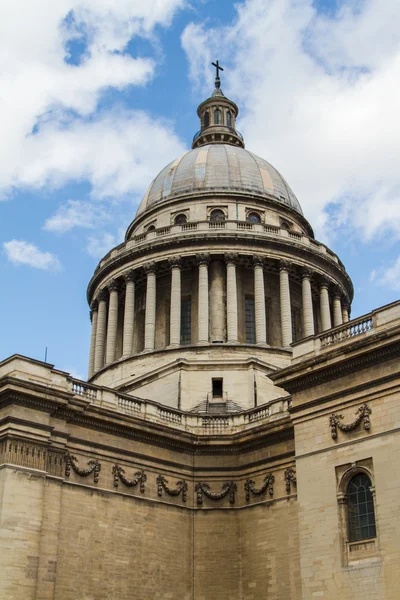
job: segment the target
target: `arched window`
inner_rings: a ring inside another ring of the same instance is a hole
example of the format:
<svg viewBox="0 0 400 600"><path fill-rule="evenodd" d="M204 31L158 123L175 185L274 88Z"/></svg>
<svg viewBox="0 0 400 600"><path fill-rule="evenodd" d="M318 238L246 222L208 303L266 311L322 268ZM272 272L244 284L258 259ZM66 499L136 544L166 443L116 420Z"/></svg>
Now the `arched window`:
<svg viewBox="0 0 400 600"><path fill-rule="evenodd" d="M247 216L247 222L254 223L261 223L261 218L259 214L259 213L254 212L250 212Z"/></svg>
<svg viewBox="0 0 400 600"><path fill-rule="evenodd" d="M225 221L225 216L224 212L220 209L215 209L211 212L210 216L210 220L213 222L220 221Z"/></svg>
<svg viewBox="0 0 400 600"><path fill-rule="evenodd" d="M156 228L155 225L150 225L147 229L146 231L148 232L155 231Z"/></svg>
<svg viewBox="0 0 400 600"><path fill-rule="evenodd" d="M226 124L228 127L232 127L232 116L230 111L228 110L226 114Z"/></svg>
<svg viewBox="0 0 400 600"><path fill-rule="evenodd" d="M288 221L282 220L281 221L280 226L282 229L289 230L291 229L291 225Z"/></svg>
<svg viewBox="0 0 400 600"><path fill-rule="evenodd" d="M179 214L175 217L174 222L175 224L179 225L187 223L187 217L185 214L181 213L182 214Z"/></svg>
<svg viewBox="0 0 400 600"><path fill-rule="evenodd" d="M217 125L221 124L221 111L218 109L217 108L214 112L214 124Z"/></svg>
<svg viewBox="0 0 400 600"><path fill-rule="evenodd" d="M350 481L347 487L347 501L348 523L348 536L349 542L355 542L360 540L372 538L376 537L376 529L374 507L373 498L371 490L371 479L364 473L357 473Z"/></svg>
<svg viewBox="0 0 400 600"><path fill-rule="evenodd" d="M208 128L210 124L210 116L208 110L204 115L204 128Z"/></svg>

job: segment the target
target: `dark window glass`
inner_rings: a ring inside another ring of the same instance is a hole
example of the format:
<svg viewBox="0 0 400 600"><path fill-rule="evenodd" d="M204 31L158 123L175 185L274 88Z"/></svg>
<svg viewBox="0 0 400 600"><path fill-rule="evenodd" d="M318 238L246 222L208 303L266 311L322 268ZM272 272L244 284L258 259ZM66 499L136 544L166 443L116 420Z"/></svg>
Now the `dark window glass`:
<svg viewBox="0 0 400 600"><path fill-rule="evenodd" d="M368 476L363 473L359 473L352 478L348 485L347 492L348 528L348 536L350 542L376 537L376 530L374 509L372 493L370 492L371 482Z"/></svg>
<svg viewBox="0 0 400 600"><path fill-rule="evenodd" d="M204 116L204 128L205 128L209 127L210 123L210 117L209 112L206 112Z"/></svg>
<svg viewBox="0 0 400 600"><path fill-rule="evenodd" d="M280 227L287 230L290 230L291 226L289 222L285 221L281 221L281 223Z"/></svg>
<svg viewBox="0 0 400 600"><path fill-rule="evenodd" d="M177 224L183 224L187 223L187 216L184 214L178 214L175 218L174 223Z"/></svg>
<svg viewBox="0 0 400 600"><path fill-rule="evenodd" d="M223 211L219 209L216 209L212 211L210 215L210 220L213 221L224 221L225 219L225 215Z"/></svg>
<svg viewBox="0 0 400 600"><path fill-rule="evenodd" d="M254 223L261 223L261 218L259 214L255 212L252 212L247 215L247 222Z"/></svg>
<svg viewBox="0 0 400 600"><path fill-rule="evenodd" d="M221 111L218 109L217 108L214 112L214 124L216 125L221 124Z"/></svg>
<svg viewBox="0 0 400 600"><path fill-rule="evenodd" d="M181 304L181 345L189 345L191 342L191 298L183 298Z"/></svg>
<svg viewBox="0 0 400 600"><path fill-rule="evenodd" d="M230 111L227 111L226 116L226 124L228 127L232 127L232 116Z"/></svg>
<svg viewBox="0 0 400 600"><path fill-rule="evenodd" d="M298 331L298 315L297 311L293 310L292 310L291 314L292 330L292 338L293 342L297 341Z"/></svg>
<svg viewBox="0 0 400 600"><path fill-rule="evenodd" d="M155 231L156 227L154 225L150 225L147 229L147 232L154 231Z"/></svg>
<svg viewBox="0 0 400 600"><path fill-rule="evenodd" d="M222 397L223 393L223 379L212 379L212 394L214 398L217 397Z"/></svg>
<svg viewBox="0 0 400 600"><path fill-rule="evenodd" d="M246 343L251 344L256 344L255 321L255 313L254 296L245 296L245 323Z"/></svg>

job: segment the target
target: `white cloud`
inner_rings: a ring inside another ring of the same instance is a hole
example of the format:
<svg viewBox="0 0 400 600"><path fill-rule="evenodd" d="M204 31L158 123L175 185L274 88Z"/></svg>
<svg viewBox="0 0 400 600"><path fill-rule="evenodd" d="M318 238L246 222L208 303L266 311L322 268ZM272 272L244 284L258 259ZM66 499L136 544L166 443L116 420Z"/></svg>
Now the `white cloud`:
<svg viewBox="0 0 400 600"><path fill-rule="evenodd" d="M88 236L87 250L88 254L97 259L101 258L108 252L116 245L116 237L109 233L105 232L95 236Z"/></svg>
<svg viewBox="0 0 400 600"><path fill-rule="evenodd" d="M376 270L372 271L371 275L370 280L388 288L395 291L400 291L400 255L390 266Z"/></svg>
<svg viewBox="0 0 400 600"><path fill-rule="evenodd" d="M3 244L3 247L7 255L9 261L17 265L22 265L22 264L45 270L60 270L61 266L57 257L49 252L42 252L34 245L22 240L12 240Z"/></svg>
<svg viewBox="0 0 400 600"><path fill-rule="evenodd" d="M156 25L168 26L176 12L185 5L183 0L59 0L52 2L45 0L0 3L0 128L2 132L0 147L0 194L6 196L14 188L21 186L61 185L65 182L76 177L86 178L98 189L106 180L107 193L118 193L121 187L114 187L110 181L116 171L119 185L126 175L120 176L117 163L119 156L115 156L115 134L106 128L116 126L124 152L130 147L129 135L136 139L144 137L143 127L134 128L138 123L130 113L116 112L108 118L95 112L102 93L109 88L121 90L133 85L144 85L154 74L155 65L151 57L135 57L127 52L127 45L134 36L153 37ZM78 40L84 51L71 62L71 44ZM159 121L148 133L153 134L161 130L169 136L169 128ZM156 164L160 155L155 145L152 159ZM135 179L136 166L130 163L131 179ZM179 143L174 136L171 141L173 147ZM101 172L106 163L107 167L105 177ZM141 179L140 167L137 178ZM122 169L126 169L126 159Z"/></svg>
<svg viewBox="0 0 400 600"><path fill-rule="evenodd" d="M76 227L79 228L92 229L96 226L102 225L111 218L104 207L88 202L77 200L68 200L65 204L61 205L53 216L47 219L43 228L48 231L64 233Z"/></svg>
<svg viewBox="0 0 400 600"><path fill-rule="evenodd" d="M315 5L311 0L249 0L237 6L238 18L229 26L217 29L208 29L200 24L190 24L183 34L182 43L188 57L192 78L203 91L210 91L212 73L209 67L210 59L218 56L225 69L222 88L241 105L242 113L239 126L249 148L272 162L286 177L299 198L306 215L316 227L318 234L326 236L347 225L356 228L363 239L369 240L389 230L400 238L400 171L396 162L400 152L400 121L398 117L400 68L400 3L396 0L358 2L354 1L344 2L338 12L331 17L316 12ZM325 209L335 204L335 220L331 218Z"/></svg>

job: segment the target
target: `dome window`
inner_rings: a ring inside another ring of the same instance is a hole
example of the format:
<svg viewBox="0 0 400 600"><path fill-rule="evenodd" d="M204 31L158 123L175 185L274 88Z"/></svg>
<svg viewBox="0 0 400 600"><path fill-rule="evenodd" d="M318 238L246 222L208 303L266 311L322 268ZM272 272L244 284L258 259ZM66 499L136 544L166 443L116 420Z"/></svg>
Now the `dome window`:
<svg viewBox="0 0 400 600"><path fill-rule="evenodd" d="M214 222L218 222L225 221L225 216L224 212L220 209L213 209L210 215L210 221Z"/></svg>
<svg viewBox="0 0 400 600"><path fill-rule="evenodd" d="M228 110L226 114L226 124L228 127L232 127L232 115L230 111Z"/></svg>
<svg viewBox="0 0 400 600"><path fill-rule="evenodd" d="M281 220L280 225L281 228L287 230L287 231L291 230L292 226L290 222L283 220Z"/></svg>
<svg viewBox="0 0 400 600"><path fill-rule="evenodd" d="M181 213L177 215L174 220L174 224L179 225L186 224L187 222L187 217L185 214Z"/></svg>
<svg viewBox="0 0 400 600"><path fill-rule="evenodd" d="M210 125L210 116L208 111L206 111L204 115L204 128L208 128Z"/></svg>
<svg viewBox="0 0 400 600"><path fill-rule="evenodd" d="M261 223L261 217L259 213L255 212L249 212L247 216L247 222L252 223Z"/></svg>
<svg viewBox="0 0 400 600"><path fill-rule="evenodd" d="M155 225L151 225L147 228L146 232L148 232L155 231L156 229Z"/></svg>
<svg viewBox="0 0 400 600"><path fill-rule="evenodd" d="M218 109L217 108L214 112L214 124L217 125L221 124L221 111Z"/></svg>

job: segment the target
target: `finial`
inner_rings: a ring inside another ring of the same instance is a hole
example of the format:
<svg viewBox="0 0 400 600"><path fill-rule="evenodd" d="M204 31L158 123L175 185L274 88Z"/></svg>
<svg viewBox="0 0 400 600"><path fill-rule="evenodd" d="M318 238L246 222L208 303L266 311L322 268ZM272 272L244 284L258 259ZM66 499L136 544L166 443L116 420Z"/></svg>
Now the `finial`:
<svg viewBox="0 0 400 600"><path fill-rule="evenodd" d="M221 82L219 75L219 71L223 71L224 69L219 65L219 61L217 60L216 62L212 62L212 64L216 69L215 87L218 89L220 88Z"/></svg>

